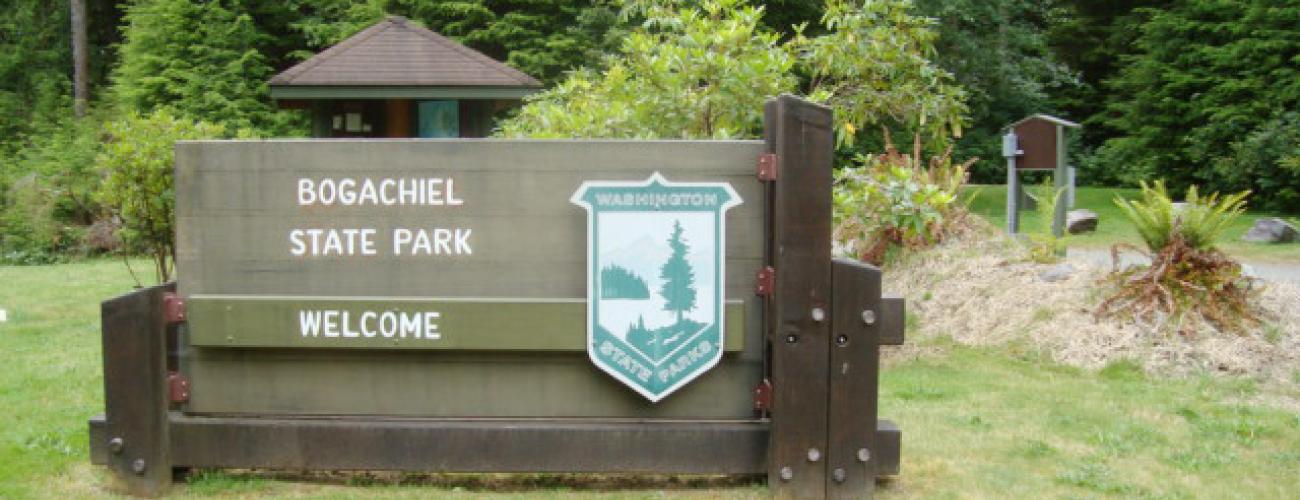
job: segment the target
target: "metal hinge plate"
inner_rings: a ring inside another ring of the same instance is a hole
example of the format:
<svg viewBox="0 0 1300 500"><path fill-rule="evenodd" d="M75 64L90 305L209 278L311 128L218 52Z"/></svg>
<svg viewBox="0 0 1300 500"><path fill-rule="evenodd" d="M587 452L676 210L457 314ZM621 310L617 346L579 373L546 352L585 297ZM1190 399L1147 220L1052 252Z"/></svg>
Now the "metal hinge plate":
<svg viewBox="0 0 1300 500"><path fill-rule="evenodd" d="M779 162L778 157L775 153L764 153L759 156L757 164L757 176L761 181L768 182L777 180Z"/></svg>
<svg viewBox="0 0 1300 500"><path fill-rule="evenodd" d="M754 388L753 397L753 408L756 414L761 415L771 410L772 400L772 393L773 387L769 380L765 379Z"/></svg>
<svg viewBox="0 0 1300 500"><path fill-rule="evenodd" d="M775 275L775 269L771 266L766 266L759 270L756 279L756 288L755 293L760 296L770 296L774 289Z"/></svg>
<svg viewBox="0 0 1300 500"><path fill-rule="evenodd" d="M187 402L190 396L190 383L184 375L174 371L168 373L168 378L169 398L172 403L182 403Z"/></svg>
<svg viewBox="0 0 1300 500"><path fill-rule="evenodd" d="M164 293L163 305L165 320L167 324L174 324L186 321L186 311L184 299L174 293Z"/></svg>

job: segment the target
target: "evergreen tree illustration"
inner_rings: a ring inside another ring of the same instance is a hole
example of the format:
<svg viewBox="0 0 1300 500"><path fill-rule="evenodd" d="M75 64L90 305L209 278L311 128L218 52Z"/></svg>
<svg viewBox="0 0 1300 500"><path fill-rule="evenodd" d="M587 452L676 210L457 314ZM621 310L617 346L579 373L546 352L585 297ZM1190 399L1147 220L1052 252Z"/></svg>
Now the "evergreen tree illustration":
<svg viewBox="0 0 1300 500"><path fill-rule="evenodd" d="M676 327L681 325L684 313L695 309L696 293L694 272L686 257L689 247L682 235L683 231L679 220L674 223L673 233L668 243L672 251L671 255L661 268L661 278L663 282L659 292L665 300L664 310L676 312L677 318Z"/></svg>

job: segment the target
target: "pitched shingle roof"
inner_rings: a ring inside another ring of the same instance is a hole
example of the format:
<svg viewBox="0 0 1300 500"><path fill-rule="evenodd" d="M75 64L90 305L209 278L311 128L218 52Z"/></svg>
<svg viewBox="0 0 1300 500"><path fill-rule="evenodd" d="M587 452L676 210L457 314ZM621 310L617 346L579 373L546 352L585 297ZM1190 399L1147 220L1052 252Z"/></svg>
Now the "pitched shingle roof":
<svg viewBox="0 0 1300 500"><path fill-rule="evenodd" d="M370 27L273 77L269 83L273 86L436 86L443 87L480 86L503 87L542 87L540 81L483 54L397 16L390 17Z"/></svg>

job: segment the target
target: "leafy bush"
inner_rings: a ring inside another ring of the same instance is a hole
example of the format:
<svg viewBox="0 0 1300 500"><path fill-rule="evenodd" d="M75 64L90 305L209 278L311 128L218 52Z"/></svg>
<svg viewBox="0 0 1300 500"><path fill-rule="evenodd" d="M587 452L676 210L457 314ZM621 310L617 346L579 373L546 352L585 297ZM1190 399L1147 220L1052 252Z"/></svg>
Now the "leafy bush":
<svg viewBox="0 0 1300 500"><path fill-rule="evenodd" d="M786 39L760 24L765 11L746 0L625 0L623 16L643 16L646 22L626 37L619 51L602 62L603 68L578 70L552 89L530 96L514 118L501 123L498 134L511 137L652 138L758 138L762 133L763 104L769 97L802 90L810 100L830 105L836 112L836 138L841 145L852 145L859 128L878 123L908 126L942 138L950 131L960 134L965 95L949 73L931 63L935 37L930 19L910 14L906 0L866 1L828 0L822 22L825 34L809 38L801 34ZM804 77L809 85L800 89Z"/></svg>
<svg viewBox="0 0 1300 500"><path fill-rule="evenodd" d="M1242 275L1241 265L1213 247L1226 228L1245 211L1246 192L1220 197L1217 192L1207 197L1199 196L1194 185L1187 193L1185 205L1178 207L1168 195L1162 181L1150 186L1142 183L1142 199L1129 201L1117 197L1115 202L1134 225L1146 244L1152 264L1114 271L1107 279L1115 289L1096 309L1097 316L1131 317L1139 321L1149 322L1158 330L1170 324L1178 331L1187 320L1204 320L1222 330L1236 330L1257 323L1258 317L1249 306L1252 280ZM1130 245L1119 244L1111 249L1118 268L1118 253L1124 247L1142 251Z"/></svg>
<svg viewBox="0 0 1300 500"><path fill-rule="evenodd" d="M107 176L99 192L99 198L122 222L122 237L127 244L143 250L153 257L158 282L170 280L174 261L173 225L174 221L173 152L176 141L217 137L224 132L224 127L203 122L193 122L177 118L163 108L145 117L133 112L121 119L107 124L106 129L109 137L95 163Z"/></svg>
<svg viewBox="0 0 1300 500"><path fill-rule="evenodd" d="M1066 251L1066 243L1068 235L1056 236L1053 230L1056 208L1065 192L1064 188L1054 188L1052 177L1045 177L1042 184L1030 188L1030 195L1036 201L1035 210L1038 216L1037 225L1034 230L1026 233L1029 243L1029 253L1031 260L1041 263L1053 263L1059 261Z"/></svg>
<svg viewBox="0 0 1300 500"><path fill-rule="evenodd" d="M52 218L53 204L49 191L40 184L36 175L30 173L12 184L6 197L7 205L0 213L0 263L25 265L50 263L57 260L58 251L62 245L60 227Z"/></svg>
<svg viewBox="0 0 1300 500"><path fill-rule="evenodd" d="M959 164L952 163L951 149L930 159L928 166L922 166L922 156L918 139L911 155L902 155L889 143L885 154L861 156L856 161L859 166L837 169L833 193L836 243L855 258L880 265L892 247L924 247L938 242L962 227L966 212L965 205L958 203L958 192L966 180L968 169L975 159Z"/></svg>
<svg viewBox="0 0 1300 500"><path fill-rule="evenodd" d="M7 185L0 194L0 258L7 262L21 264L46 263L55 260L57 254L82 254L90 251L82 237L85 228L95 220L100 208L93 195L99 180L93 165L97 147L98 123L93 119L75 120L66 117L51 119L35 127L36 131L24 138L26 146L0 167L1 185Z"/></svg>
<svg viewBox="0 0 1300 500"><path fill-rule="evenodd" d="M1213 175L1224 189L1239 190L1250 190L1256 194L1251 201L1258 209L1293 213L1300 212L1300 113L1291 112L1269 121L1241 140L1233 144L1228 155L1216 159L1213 163Z"/></svg>

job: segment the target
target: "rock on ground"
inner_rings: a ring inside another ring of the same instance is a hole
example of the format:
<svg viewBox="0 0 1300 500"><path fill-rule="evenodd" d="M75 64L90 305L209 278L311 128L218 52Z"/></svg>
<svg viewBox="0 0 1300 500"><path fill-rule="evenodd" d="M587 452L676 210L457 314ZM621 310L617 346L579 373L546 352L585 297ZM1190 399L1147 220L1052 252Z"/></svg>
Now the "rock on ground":
<svg viewBox="0 0 1300 500"><path fill-rule="evenodd" d="M1066 223L1066 229L1069 234L1078 234L1095 231L1099 222L1099 216L1096 212L1086 209L1078 209L1067 212Z"/></svg>
<svg viewBox="0 0 1300 500"><path fill-rule="evenodd" d="M1075 268L1068 263L1061 263L1044 270L1039 273L1039 277L1045 282L1054 283L1066 280L1075 272Z"/></svg>
<svg viewBox="0 0 1300 500"><path fill-rule="evenodd" d="M1295 226L1280 218L1261 218L1256 220L1252 228L1244 235L1242 239L1249 242L1282 243L1294 242L1300 240L1300 233Z"/></svg>

